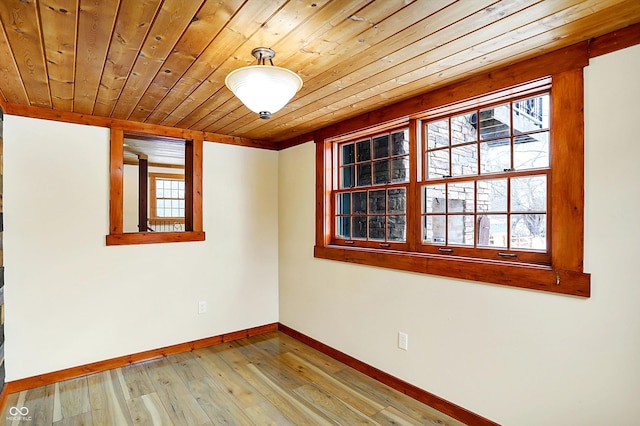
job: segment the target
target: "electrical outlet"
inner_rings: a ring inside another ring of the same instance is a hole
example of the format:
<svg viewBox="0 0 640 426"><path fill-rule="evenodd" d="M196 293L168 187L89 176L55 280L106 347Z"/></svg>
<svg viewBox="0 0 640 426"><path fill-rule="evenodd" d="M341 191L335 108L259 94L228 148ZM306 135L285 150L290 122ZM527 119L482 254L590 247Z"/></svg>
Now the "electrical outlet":
<svg viewBox="0 0 640 426"><path fill-rule="evenodd" d="M408 350L408 334L403 332L399 332L398 335L398 348L402 349L403 350Z"/></svg>
<svg viewBox="0 0 640 426"><path fill-rule="evenodd" d="M199 314L203 314L207 312L207 302L205 301L199 301L198 306L198 312Z"/></svg>

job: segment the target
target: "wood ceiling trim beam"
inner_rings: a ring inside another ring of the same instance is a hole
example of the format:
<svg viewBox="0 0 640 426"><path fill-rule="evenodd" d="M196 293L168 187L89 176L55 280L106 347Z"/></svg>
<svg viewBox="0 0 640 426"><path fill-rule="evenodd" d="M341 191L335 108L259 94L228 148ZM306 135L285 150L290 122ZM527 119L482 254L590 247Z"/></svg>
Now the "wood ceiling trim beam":
<svg viewBox="0 0 640 426"><path fill-rule="evenodd" d="M119 128L126 132L150 134L167 137L183 139L195 139L204 137L204 141L271 150L278 150L278 145L274 142L200 131L123 120L72 112L55 111L47 108L5 103L3 107L5 114L85 125L110 128Z"/></svg>
<svg viewBox="0 0 640 426"><path fill-rule="evenodd" d="M435 107L452 103L516 85L553 74L586 66L588 62L588 42L585 41L538 57L527 60L480 75L468 79L464 81L425 93L387 107L381 108L294 138L278 142L278 147L289 147L309 140L311 134L319 140L332 136L348 133L385 122L411 116L425 111Z"/></svg>
<svg viewBox="0 0 640 426"><path fill-rule="evenodd" d="M589 54L590 58L599 56L639 44L640 44L640 24L635 24L614 32L592 39L589 46Z"/></svg>

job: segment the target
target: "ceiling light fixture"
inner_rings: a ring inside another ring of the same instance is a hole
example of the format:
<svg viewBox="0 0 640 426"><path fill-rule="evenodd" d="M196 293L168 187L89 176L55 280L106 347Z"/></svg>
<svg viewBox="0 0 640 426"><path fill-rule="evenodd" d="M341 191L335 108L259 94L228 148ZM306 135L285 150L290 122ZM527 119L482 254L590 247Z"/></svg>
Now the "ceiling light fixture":
<svg viewBox="0 0 640 426"><path fill-rule="evenodd" d="M263 119L269 119L271 115L285 106L303 85L302 79L293 71L273 65L273 58L276 54L271 48L259 47L252 50L251 54L257 59L258 64L245 67L235 70L228 74L225 80L225 84L246 107L255 112ZM264 65L268 59L271 65Z"/></svg>

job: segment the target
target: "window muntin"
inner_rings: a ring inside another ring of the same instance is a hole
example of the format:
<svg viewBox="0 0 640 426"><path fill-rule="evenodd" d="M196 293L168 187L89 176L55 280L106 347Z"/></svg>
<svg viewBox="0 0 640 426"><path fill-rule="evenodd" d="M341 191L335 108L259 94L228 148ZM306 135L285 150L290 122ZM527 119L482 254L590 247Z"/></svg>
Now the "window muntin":
<svg viewBox="0 0 640 426"><path fill-rule="evenodd" d="M153 176L153 181L152 190L155 190L155 199L152 210L152 217L157 218L184 218L185 212L185 183L183 177L176 175L176 177L158 176Z"/></svg>
<svg viewBox="0 0 640 426"><path fill-rule="evenodd" d="M548 92L520 99L516 99L496 105L482 106L470 111L432 118L427 116L423 126L424 150L422 156L424 162L422 181L420 187L421 211L421 250L429 252L448 253L477 257L503 257L517 259L519 255L510 251L533 251L530 261L549 263L547 232L550 207L548 193L550 175L549 114L550 97Z"/></svg>
<svg viewBox="0 0 640 426"><path fill-rule="evenodd" d="M372 245L382 247L407 243L407 197L409 177L409 144L408 129L404 128L367 137L334 144L338 173L337 186L334 193L335 240L340 243Z"/></svg>

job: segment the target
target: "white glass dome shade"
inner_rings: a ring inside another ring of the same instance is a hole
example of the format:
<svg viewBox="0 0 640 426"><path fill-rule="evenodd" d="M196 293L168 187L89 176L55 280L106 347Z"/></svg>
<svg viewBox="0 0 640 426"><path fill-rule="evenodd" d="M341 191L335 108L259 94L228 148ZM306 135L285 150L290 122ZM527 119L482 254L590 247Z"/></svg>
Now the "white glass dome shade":
<svg viewBox="0 0 640 426"><path fill-rule="evenodd" d="M252 111L259 114L261 118L266 118L283 108L303 85L303 81L297 74L290 70L272 65L252 65L235 70L228 74L225 80L225 84L244 105ZM272 59L268 57L260 59Z"/></svg>

